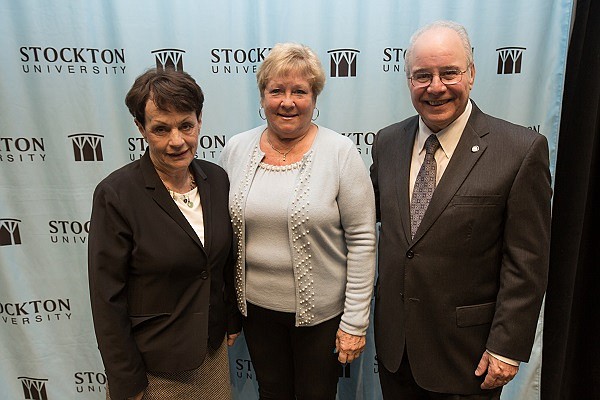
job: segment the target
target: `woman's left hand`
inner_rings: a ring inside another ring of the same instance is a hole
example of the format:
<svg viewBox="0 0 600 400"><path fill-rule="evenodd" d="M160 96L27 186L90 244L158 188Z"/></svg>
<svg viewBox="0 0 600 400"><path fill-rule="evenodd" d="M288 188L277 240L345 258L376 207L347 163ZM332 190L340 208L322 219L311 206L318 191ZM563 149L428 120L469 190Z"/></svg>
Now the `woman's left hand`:
<svg viewBox="0 0 600 400"><path fill-rule="evenodd" d="M233 346L237 338L240 334L242 332L238 332L233 334L228 334L227 337L227 345L229 346Z"/></svg>
<svg viewBox="0 0 600 400"><path fill-rule="evenodd" d="M366 336L358 336L347 333L340 329L338 329L336 336L336 350L338 353L338 360L343 364L350 363L359 357L364 350L366 343Z"/></svg>

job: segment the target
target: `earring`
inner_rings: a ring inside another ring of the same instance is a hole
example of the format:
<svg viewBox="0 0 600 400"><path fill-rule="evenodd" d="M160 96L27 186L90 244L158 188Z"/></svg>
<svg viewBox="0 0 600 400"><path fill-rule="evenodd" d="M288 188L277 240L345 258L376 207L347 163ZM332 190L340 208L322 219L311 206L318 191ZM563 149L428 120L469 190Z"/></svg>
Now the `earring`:
<svg viewBox="0 0 600 400"><path fill-rule="evenodd" d="M262 120L266 120L266 116L263 116L263 113L262 115L261 111L264 112L264 108L262 107L260 107L258 111L259 116Z"/></svg>
<svg viewBox="0 0 600 400"><path fill-rule="evenodd" d="M318 118L320 114L320 112L318 108L316 106L315 108L313 111L313 117L311 119L312 121L316 121ZM317 113L317 114L318 115L314 116L314 111L315 109Z"/></svg>

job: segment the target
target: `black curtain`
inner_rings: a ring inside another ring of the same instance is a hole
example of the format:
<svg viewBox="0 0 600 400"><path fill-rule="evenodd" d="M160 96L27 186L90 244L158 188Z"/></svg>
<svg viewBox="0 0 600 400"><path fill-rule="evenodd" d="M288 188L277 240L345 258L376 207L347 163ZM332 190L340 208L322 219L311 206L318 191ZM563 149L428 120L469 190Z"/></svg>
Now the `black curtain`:
<svg viewBox="0 0 600 400"><path fill-rule="evenodd" d="M543 400L564 399L600 399L600 173L599 169L600 145L600 2L596 0L579 0L576 7L576 13L568 55L555 176L550 270L545 309L542 379L541 391Z"/></svg>

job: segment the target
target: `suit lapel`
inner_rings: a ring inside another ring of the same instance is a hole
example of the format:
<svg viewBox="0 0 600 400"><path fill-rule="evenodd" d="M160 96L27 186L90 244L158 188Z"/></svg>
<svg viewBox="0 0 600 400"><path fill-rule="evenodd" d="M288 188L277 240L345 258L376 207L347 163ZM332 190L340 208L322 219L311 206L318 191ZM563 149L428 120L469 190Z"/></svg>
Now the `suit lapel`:
<svg viewBox="0 0 600 400"><path fill-rule="evenodd" d="M204 248L200 240L191 226L171 197L159 177L150 159L148 149L140 161L143 177L146 189L152 198L165 213L175 221L194 241L204 252Z"/></svg>
<svg viewBox="0 0 600 400"><path fill-rule="evenodd" d="M392 171L398 171L397 191L399 210L402 226L407 242L411 243L411 227L409 194L410 180L410 171L413 147L418 125L418 117L415 117L405 125L404 130L400 132L398 146L399 156L394 160L397 164L393 166Z"/></svg>
<svg viewBox="0 0 600 400"><path fill-rule="evenodd" d="M473 108L470 117L449 163L440 181L435 190L429 205L418 229L413 239L413 243L416 243L427 231L433 224L445 209L476 163L486 150L487 144L480 138L489 132L483 113L473 104Z"/></svg>
<svg viewBox="0 0 600 400"><path fill-rule="evenodd" d="M200 166L198 162L194 161L192 164L192 169L194 174L194 178L197 183L203 213L204 233L204 250L208 253L210 249L212 228L212 222L211 191L209 179Z"/></svg>

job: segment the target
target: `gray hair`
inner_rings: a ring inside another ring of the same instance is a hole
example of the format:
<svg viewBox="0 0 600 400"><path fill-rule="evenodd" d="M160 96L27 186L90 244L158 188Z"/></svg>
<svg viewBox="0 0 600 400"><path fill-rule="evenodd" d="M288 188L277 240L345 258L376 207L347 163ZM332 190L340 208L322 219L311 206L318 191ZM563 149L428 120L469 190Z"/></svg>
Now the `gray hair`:
<svg viewBox="0 0 600 400"><path fill-rule="evenodd" d="M411 36L408 48L405 54L405 73L408 78L410 75L411 65L412 59L411 61L412 54L416 40L424 33L430 30L437 29L448 29L457 33L463 45L466 56L467 67L474 63L474 61L471 43L467 32L464 26L455 22L447 20L440 20L431 23L420 28Z"/></svg>

